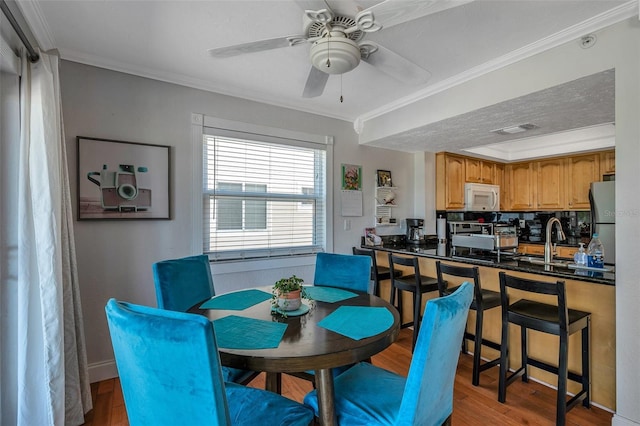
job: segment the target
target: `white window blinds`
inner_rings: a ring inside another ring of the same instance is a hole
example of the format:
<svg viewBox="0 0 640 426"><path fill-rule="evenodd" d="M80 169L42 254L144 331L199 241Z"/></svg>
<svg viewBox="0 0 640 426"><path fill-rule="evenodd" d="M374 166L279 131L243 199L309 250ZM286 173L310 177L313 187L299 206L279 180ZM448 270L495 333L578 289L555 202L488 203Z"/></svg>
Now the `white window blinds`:
<svg viewBox="0 0 640 426"><path fill-rule="evenodd" d="M323 250L325 243L325 175L326 151L322 145L305 143L296 144L289 140L268 137L266 142L254 134L244 138L205 134L203 140L203 202L204 226L203 251L215 260L254 258L314 253ZM215 133L217 129L207 129L209 133Z"/></svg>

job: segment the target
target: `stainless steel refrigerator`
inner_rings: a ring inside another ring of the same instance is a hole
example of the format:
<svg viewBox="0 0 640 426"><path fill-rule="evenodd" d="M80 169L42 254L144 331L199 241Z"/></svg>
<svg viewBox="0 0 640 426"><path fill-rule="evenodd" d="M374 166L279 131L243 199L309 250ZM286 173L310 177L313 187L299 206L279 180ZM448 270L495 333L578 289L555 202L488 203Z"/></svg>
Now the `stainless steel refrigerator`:
<svg viewBox="0 0 640 426"><path fill-rule="evenodd" d="M599 238L604 247L604 260L605 264L615 264L615 181L607 181L603 182L591 182L589 195L591 207L591 233L598 233Z"/></svg>

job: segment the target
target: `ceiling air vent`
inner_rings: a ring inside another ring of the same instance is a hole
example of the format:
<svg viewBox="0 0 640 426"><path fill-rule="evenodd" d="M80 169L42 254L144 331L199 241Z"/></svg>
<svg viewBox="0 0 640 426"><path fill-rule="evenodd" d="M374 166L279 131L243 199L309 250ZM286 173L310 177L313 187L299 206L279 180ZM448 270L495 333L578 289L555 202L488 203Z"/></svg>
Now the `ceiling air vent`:
<svg viewBox="0 0 640 426"><path fill-rule="evenodd" d="M503 135L508 135L527 131L539 127L531 123L527 123L523 124L496 129L490 132Z"/></svg>

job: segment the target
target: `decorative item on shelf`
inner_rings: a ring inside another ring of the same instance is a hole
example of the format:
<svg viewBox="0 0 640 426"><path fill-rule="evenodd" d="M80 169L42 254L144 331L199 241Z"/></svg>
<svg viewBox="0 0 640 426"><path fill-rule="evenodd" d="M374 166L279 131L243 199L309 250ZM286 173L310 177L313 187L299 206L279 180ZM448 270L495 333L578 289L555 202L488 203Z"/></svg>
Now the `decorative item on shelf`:
<svg viewBox="0 0 640 426"><path fill-rule="evenodd" d="M395 201L396 193L391 190L389 190L385 196L384 195L383 201L385 205L395 205Z"/></svg>
<svg viewBox="0 0 640 426"><path fill-rule="evenodd" d="M382 245L382 241L381 237L377 236L376 233L376 229L374 228L365 228L364 237L365 235L365 245L370 246L380 246Z"/></svg>
<svg viewBox="0 0 640 426"><path fill-rule="evenodd" d="M387 170L377 170L377 185L380 187L392 187L391 172Z"/></svg>
<svg viewBox="0 0 640 426"><path fill-rule="evenodd" d="M290 277L281 279L275 282L272 291L272 306L276 308L274 312L279 313L286 316L286 312L298 310L302 305L302 298L310 299L303 286L304 280L294 275Z"/></svg>

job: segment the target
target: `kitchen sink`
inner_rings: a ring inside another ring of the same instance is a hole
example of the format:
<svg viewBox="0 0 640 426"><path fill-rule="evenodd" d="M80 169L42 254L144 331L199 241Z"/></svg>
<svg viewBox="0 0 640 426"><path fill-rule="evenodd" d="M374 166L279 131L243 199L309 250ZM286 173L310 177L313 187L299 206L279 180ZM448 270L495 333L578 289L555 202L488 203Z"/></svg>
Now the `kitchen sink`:
<svg viewBox="0 0 640 426"><path fill-rule="evenodd" d="M527 262L533 264L542 265L546 265L560 267L568 268L570 262L566 261L558 260L554 260L548 263L544 261L544 258L528 256L523 256L516 259L519 261Z"/></svg>

